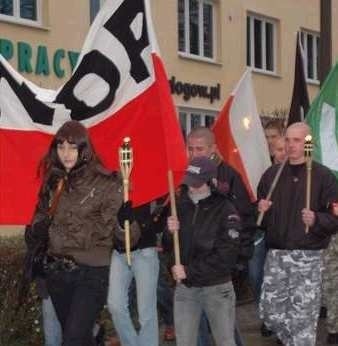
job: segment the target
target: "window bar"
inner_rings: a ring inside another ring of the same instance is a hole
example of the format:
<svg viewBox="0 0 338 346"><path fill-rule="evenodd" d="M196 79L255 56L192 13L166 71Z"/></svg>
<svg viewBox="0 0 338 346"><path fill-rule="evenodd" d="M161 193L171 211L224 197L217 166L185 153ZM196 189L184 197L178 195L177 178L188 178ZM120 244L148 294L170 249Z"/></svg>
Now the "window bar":
<svg viewBox="0 0 338 346"><path fill-rule="evenodd" d="M199 55L203 57L205 56L204 51L204 22L203 0L199 0L198 3L198 23L199 41Z"/></svg>
<svg viewBox="0 0 338 346"><path fill-rule="evenodd" d="M22 0L13 0L13 17L20 19L21 18L20 13L20 1Z"/></svg>
<svg viewBox="0 0 338 346"><path fill-rule="evenodd" d="M273 31L272 35L273 39L272 46L273 51L272 66L272 71L276 73L277 68L276 64L277 58L277 24L273 24L272 27L272 31Z"/></svg>
<svg viewBox="0 0 338 346"><path fill-rule="evenodd" d="M254 32L254 17L250 16L250 41L251 59L250 66L253 68L255 68L255 49Z"/></svg>
<svg viewBox="0 0 338 346"><path fill-rule="evenodd" d="M184 52L190 54L190 15L189 0L184 0L184 18L185 16L184 23L184 31L185 37Z"/></svg>
<svg viewBox="0 0 338 346"><path fill-rule="evenodd" d="M267 55L266 48L266 21L260 20L261 24L261 30L262 28L261 35L261 45L262 63L262 69L266 71L267 71L267 66L266 53Z"/></svg>
<svg viewBox="0 0 338 346"><path fill-rule="evenodd" d="M313 52L313 80L318 80L317 63L317 36L315 35L313 35L313 42L312 46Z"/></svg>
<svg viewBox="0 0 338 346"><path fill-rule="evenodd" d="M304 41L303 45L304 53L305 70L306 74L305 75L306 79L309 79L308 74L308 50L307 41L308 43L307 37L307 33L304 33Z"/></svg>

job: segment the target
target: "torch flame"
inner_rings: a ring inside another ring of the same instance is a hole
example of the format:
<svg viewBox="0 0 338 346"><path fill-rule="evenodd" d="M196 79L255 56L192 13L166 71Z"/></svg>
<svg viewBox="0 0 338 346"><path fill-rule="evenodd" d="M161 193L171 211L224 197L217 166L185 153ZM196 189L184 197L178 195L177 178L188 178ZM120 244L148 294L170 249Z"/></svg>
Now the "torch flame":
<svg viewBox="0 0 338 346"><path fill-rule="evenodd" d="M246 130L249 130L250 128L250 126L251 122L249 117L245 117L244 119L243 117L242 123L243 121L243 125Z"/></svg>

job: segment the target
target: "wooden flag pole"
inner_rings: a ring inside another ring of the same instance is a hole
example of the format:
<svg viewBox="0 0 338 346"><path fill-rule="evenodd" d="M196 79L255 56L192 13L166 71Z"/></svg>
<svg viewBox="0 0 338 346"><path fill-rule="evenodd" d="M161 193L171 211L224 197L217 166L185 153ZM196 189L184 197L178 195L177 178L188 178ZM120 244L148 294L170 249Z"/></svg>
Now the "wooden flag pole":
<svg viewBox="0 0 338 346"><path fill-rule="evenodd" d="M265 199L268 200L270 200L276 186L287 161L287 159L286 157L280 166L274 178L267 195ZM265 212L264 213L263 211L259 213L256 223L257 226L261 226L261 225Z"/></svg>
<svg viewBox="0 0 338 346"><path fill-rule="evenodd" d="M173 174L172 170L168 170L168 174L169 192L171 208L171 215L175 217L177 217L177 213L175 197L175 192ZM181 264L180 257L180 253L179 240L178 231L175 231L173 235L174 247L175 265L179 265Z"/></svg>
<svg viewBox="0 0 338 346"><path fill-rule="evenodd" d="M132 149L130 145L130 137L124 137L122 146L119 149L119 160L121 173L123 180L123 199L126 203L129 199L130 180L130 176L133 164L133 153ZM129 220L124 220L125 240L125 246L127 262L129 266L131 265L130 240L130 224Z"/></svg>

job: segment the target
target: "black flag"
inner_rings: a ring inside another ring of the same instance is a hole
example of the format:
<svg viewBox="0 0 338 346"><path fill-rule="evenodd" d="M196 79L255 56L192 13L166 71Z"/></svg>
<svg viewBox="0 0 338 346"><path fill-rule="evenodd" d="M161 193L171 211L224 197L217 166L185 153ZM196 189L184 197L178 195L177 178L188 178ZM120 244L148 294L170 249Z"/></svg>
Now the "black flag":
<svg viewBox="0 0 338 346"><path fill-rule="evenodd" d="M309 98L308 94L307 89L304 64L303 51L300 40L300 34L298 31L297 35L296 54L295 61L295 65L294 84L292 98L288 120L287 127L293 123L303 121L309 109Z"/></svg>

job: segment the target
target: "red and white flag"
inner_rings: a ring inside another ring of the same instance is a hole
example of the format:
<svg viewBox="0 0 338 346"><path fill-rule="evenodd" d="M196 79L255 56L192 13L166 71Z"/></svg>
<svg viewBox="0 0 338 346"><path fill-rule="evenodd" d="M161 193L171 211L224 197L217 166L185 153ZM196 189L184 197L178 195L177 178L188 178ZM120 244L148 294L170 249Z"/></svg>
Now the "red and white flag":
<svg viewBox="0 0 338 346"><path fill-rule="evenodd" d="M186 166L186 155L184 143L170 92L166 74L159 53L151 20L149 0L106 0L90 29L75 69L69 81L58 90L49 90L40 88L22 77L0 56L0 224L23 224L29 222L34 208L40 182L37 176L38 163L46 151L53 135L64 122L72 119L80 121L88 128L97 152L109 168L118 169L118 148L125 136L130 137L134 153L134 166L131 178L132 182L132 199L135 205L141 204L164 194L168 191L167 172L169 168L173 171L176 184L180 182Z"/></svg>
<svg viewBox="0 0 338 346"><path fill-rule="evenodd" d="M217 118L213 128L218 149L224 160L239 172L246 186L252 201L256 200L256 189L262 174L271 164L268 147L258 112L252 84L251 70L248 68L227 100L223 108Z"/></svg>

